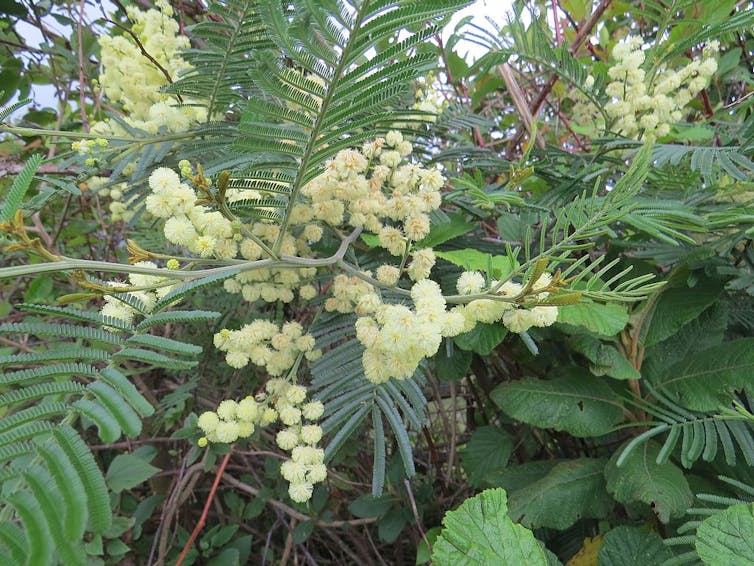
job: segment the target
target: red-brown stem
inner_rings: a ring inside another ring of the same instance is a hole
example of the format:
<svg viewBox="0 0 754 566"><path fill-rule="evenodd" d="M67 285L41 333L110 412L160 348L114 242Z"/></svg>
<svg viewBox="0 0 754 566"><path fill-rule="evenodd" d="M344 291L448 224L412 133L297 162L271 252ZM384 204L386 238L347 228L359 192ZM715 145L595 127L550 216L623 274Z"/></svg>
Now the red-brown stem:
<svg viewBox="0 0 754 566"><path fill-rule="evenodd" d="M562 43L562 40L559 22L558 7L558 0L552 0L552 9L553 13L554 25L556 37L556 43L559 48Z"/></svg>
<svg viewBox="0 0 754 566"><path fill-rule="evenodd" d="M219 467L213 484L208 496L203 510L199 520L192 532L177 561L175 566L181 566L189 551L205 524L208 513L225 469L232 453L232 447L230 452L225 455Z"/></svg>

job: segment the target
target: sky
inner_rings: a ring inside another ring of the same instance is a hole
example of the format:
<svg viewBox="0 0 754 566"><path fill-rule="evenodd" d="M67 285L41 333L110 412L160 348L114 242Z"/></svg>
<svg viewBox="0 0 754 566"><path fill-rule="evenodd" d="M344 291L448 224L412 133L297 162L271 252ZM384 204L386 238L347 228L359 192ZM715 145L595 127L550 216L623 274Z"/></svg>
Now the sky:
<svg viewBox="0 0 754 566"><path fill-rule="evenodd" d="M452 18L450 22L443 32L444 37L451 35L458 22L468 16L473 17L472 22L477 25L489 29L494 29L490 24L488 19L494 21L497 25L502 27L507 21L508 16L512 11L513 0L476 0L473 4L464 9L457 12ZM476 44L469 42L460 42L457 48L459 55L465 56L470 60L474 60L485 52L484 48Z"/></svg>

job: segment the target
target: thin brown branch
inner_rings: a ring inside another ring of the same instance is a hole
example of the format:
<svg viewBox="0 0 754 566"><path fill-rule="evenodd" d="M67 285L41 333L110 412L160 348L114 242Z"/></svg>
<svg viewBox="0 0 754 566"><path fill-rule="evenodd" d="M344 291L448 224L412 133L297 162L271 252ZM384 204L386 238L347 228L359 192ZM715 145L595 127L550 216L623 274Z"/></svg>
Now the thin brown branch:
<svg viewBox="0 0 754 566"><path fill-rule="evenodd" d="M268 499L267 503L273 507L300 521L315 521L316 526L324 528L338 528L370 524L376 522L378 518L367 518L348 520L325 521L316 519L298 511L279 501L272 499ZM256 497L259 493L259 490L231 476L223 476L222 481L234 487L239 490Z"/></svg>
<svg viewBox="0 0 754 566"><path fill-rule="evenodd" d="M105 20L126 33L132 38L140 52L164 75L168 83L172 84L174 81L169 73L144 47L139 39L131 30L119 23L110 19ZM176 94L177 99L182 103L184 103L180 95Z"/></svg>
<svg viewBox="0 0 754 566"><path fill-rule="evenodd" d="M86 81L84 64L83 41L83 27L86 4L85 0L80 0L79 11L79 16L77 24L77 36L78 44L77 48L79 79L78 83L79 97L79 110L82 122L82 128L84 132L89 132L90 128L86 108L86 101L85 90Z"/></svg>
<svg viewBox="0 0 754 566"><path fill-rule="evenodd" d="M219 467L214 481L208 496L200 518L192 532L176 562L176 566L181 566L191 548L206 522L207 515L218 488L221 479L224 473L225 468L232 454L232 450L224 456Z"/></svg>

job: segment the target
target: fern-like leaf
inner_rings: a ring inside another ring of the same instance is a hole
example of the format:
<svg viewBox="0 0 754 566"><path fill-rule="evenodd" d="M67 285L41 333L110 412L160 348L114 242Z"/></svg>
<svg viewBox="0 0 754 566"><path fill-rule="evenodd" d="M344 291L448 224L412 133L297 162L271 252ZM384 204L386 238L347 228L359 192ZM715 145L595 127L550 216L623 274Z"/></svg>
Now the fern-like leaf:
<svg viewBox="0 0 754 566"><path fill-rule="evenodd" d="M16 213L33 179L35 172L44 159L41 155L37 154L28 159L22 170L14 179L1 210L0 211L0 222L6 222L11 220Z"/></svg>

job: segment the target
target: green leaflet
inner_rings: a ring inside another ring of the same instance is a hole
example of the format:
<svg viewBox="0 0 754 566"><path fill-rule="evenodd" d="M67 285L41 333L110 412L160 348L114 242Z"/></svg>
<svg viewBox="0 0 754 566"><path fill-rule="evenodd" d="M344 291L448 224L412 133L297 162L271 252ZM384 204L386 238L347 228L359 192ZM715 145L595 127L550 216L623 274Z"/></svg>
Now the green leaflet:
<svg viewBox="0 0 754 566"><path fill-rule="evenodd" d="M705 564L710 565L734 564L738 566L745 566L754 565L754 504L738 504L729 507L723 511L703 521L697 530L696 549L699 556Z"/></svg>
<svg viewBox="0 0 754 566"><path fill-rule="evenodd" d="M507 496L505 490L498 488L484 491L480 494L465 501L456 510L446 513L443 522L444 528L434 544L432 556L432 563L438 566L476 565L481 566L506 565L546 566L548 562L545 552L529 530L512 522L508 514Z"/></svg>
<svg viewBox="0 0 754 566"><path fill-rule="evenodd" d="M567 529L582 518L605 518L615 504L605 489L604 469L608 459L594 458L581 458L558 463L543 477L518 490L509 492L509 512L512 519L517 520L529 528L547 527L562 530Z"/></svg>
<svg viewBox="0 0 754 566"><path fill-rule="evenodd" d="M693 503L693 496L683 472L676 466L668 461L662 464L655 463L661 447L651 440L632 451L619 468L616 463L622 451L618 449L608 463L605 470L605 475L608 490L619 503L628 503L638 501L651 505L661 522L666 523L673 517L681 516Z"/></svg>
<svg viewBox="0 0 754 566"><path fill-rule="evenodd" d="M585 302L573 305L558 306L558 317L557 322L586 328L590 331L603 336L614 336L624 328L628 321L628 314L625 306L612 303L604 304L589 302Z"/></svg>
<svg viewBox="0 0 754 566"><path fill-rule="evenodd" d="M107 483L111 490L117 493L125 489L129 489L140 484L161 470L143 459L137 456L130 454L122 454L115 457L109 467L105 478Z"/></svg>
<svg viewBox="0 0 754 566"><path fill-rule="evenodd" d="M14 179L0 212L0 222L10 221L13 217L20 206L23 199L27 191L31 184L35 172L44 159L42 155L36 154L30 157L25 164L23 169Z"/></svg>
<svg viewBox="0 0 754 566"><path fill-rule="evenodd" d="M31 491L41 511L55 545L57 553L64 564L74 566L83 565L87 562L83 547L78 541L69 538L63 528L63 517L58 511L59 504L54 491L50 491L47 486L48 482L46 473L39 468L33 467L24 473L23 476Z"/></svg>
<svg viewBox="0 0 754 566"><path fill-rule="evenodd" d="M49 564L54 552L54 541L51 535L43 513L30 491L19 491L10 495L7 500L15 509L24 527L28 543L28 554L26 554L26 564L30 566L38 564Z"/></svg>
<svg viewBox="0 0 754 566"><path fill-rule="evenodd" d="M599 566L660 566L666 561L673 557L672 551L663 544L663 540L656 532L636 527L620 526L610 530L604 537L599 550L598 559Z"/></svg>
<svg viewBox="0 0 754 566"><path fill-rule="evenodd" d="M66 539L74 541L80 540L85 530L88 518L88 511L86 507L86 493L82 480L78 475L74 466L62 448L54 442L49 442L47 446L39 446L37 450L51 474L64 503L64 517L63 528Z"/></svg>
<svg viewBox="0 0 754 566"><path fill-rule="evenodd" d="M491 392L491 399L511 417L534 426L562 430L579 437L599 436L607 433L623 419L623 408L620 398L603 381L588 374L582 374L548 380L529 378L499 386Z"/></svg>
<svg viewBox="0 0 754 566"><path fill-rule="evenodd" d="M509 275L518 264L507 256L487 254L474 249L464 249L450 252L435 251L435 255L468 271L479 271L488 273L491 277L499 279Z"/></svg>
<svg viewBox="0 0 754 566"><path fill-rule="evenodd" d="M478 323L471 331L458 335L453 339L455 343L460 349L473 352L483 356L487 356L500 344L507 334L507 329L501 324L494 324Z"/></svg>

